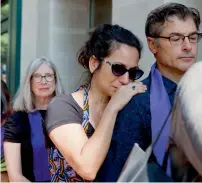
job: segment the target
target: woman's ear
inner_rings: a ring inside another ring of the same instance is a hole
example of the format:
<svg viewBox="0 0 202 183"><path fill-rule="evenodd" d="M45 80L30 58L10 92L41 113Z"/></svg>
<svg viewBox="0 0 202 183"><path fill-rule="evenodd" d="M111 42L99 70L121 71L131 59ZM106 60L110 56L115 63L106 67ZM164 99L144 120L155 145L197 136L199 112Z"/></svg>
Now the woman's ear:
<svg viewBox="0 0 202 183"><path fill-rule="evenodd" d="M157 53L157 49L158 47L157 42L154 38L148 37L147 36L147 40L148 46L150 50L153 54L156 54Z"/></svg>
<svg viewBox="0 0 202 183"><path fill-rule="evenodd" d="M98 68L100 63L98 59L97 59L94 55L90 57L89 64L89 69L92 74L97 68Z"/></svg>

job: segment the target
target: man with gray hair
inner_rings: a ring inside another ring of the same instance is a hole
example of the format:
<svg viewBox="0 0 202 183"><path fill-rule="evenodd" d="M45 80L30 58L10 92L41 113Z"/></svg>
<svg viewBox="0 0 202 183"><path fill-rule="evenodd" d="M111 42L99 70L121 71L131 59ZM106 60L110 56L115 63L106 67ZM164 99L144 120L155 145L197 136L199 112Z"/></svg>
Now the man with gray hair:
<svg viewBox="0 0 202 183"><path fill-rule="evenodd" d="M131 100L119 114L117 120L108 154L99 173L101 178L105 172L106 179L100 181L117 181L123 167L135 143L138 143L140 147L144 150L149 146L156 136L169 113L172 107L177 84L180 79L190 66L195 63L197 54L198 44L202 36L199 32L200 20L200 15L197 9L187 7L184 5L176 3L168 3L157 8L150 12L147 18L145 29L149 49L153 54L156 61L152 67L149 75L143 82L147 87L148 90L143 94L138 95ZM153 150L153 155L151 159L156 162L161 166L163 165L170 129L170 122L168 121L160 137ZM166 169L167 175L171 176L170 165L170 157Z"/></svg>

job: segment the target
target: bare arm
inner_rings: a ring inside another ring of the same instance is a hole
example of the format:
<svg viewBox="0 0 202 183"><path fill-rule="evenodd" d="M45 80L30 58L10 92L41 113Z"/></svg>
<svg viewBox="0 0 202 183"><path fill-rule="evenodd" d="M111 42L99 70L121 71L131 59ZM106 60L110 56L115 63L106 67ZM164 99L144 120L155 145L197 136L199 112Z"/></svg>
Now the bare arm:
<svg viewBox="0 0 202 183"><path fill-rule="evenodd" d="M99 125L90 139L89 140L84 131L82 126L74 123L61 126L55 129L50 133L50 137L53 142L61 152L65 158L75 171L81 176L85 179L89 180L93 180L102 163L103 162L109 147L110 142L115 121L117 114L115 111L105 110Z"/></svg>
<svg viewBox="0 0 202 183"><path fill-rule="evenodd" d="M0 178L0 182L9 182L9 180L7 172L1 172Z"/></svg>
<svg viewBox="0 0 202 183"><path fill-rule="evenodd" d="M31 182L26 178L24 177L22 173L21 160L21 144L19 143L4 142L4 146L5 158L7 170L10 182Z"/></svg>

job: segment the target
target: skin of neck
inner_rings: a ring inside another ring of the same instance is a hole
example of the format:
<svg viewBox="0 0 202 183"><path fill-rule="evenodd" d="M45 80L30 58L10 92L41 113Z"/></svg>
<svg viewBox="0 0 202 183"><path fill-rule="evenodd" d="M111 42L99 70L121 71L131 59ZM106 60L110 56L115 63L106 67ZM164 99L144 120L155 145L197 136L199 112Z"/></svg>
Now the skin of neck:
<svg viewBox="0 0 202 183"><path fill-rule="evenodd" d="M99 109L105 108L108 103L110 99L111 98L104 93L100 91L99 86L97 86L97 82L92 78L91 85L89 91L89 102L94 104L95 105L96 103L97 108L101 108Z"/></svg>
<svg viewBox="0 0 202 183"><path fill-rule="evenodd" d="M176 69L174 71L174 69L158 63L157 61L157 66L159 70L163 76L169 79L177 84L180 80L184 74L186 72L182 72Z"/></svg>
<svg viewBox="0 0 202 183"><path fill-rule="evenodd" d="M35 97L35 105L36 109L41 110L46 110L50 101L52 97Z"/></svg>

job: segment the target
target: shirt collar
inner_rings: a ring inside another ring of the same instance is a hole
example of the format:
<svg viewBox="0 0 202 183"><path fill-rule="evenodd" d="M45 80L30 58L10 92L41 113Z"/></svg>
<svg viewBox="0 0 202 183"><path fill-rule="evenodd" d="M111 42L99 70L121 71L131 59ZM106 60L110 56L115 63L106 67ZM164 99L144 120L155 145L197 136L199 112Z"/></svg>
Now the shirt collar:
<svg viewBox="0 0 202 183"><path fill-rule="evenodd" d="M163 81L165 88L168 93L169 94L173 93L173 90L175 93L177 86L177 84L164 76L162 76Z"/></svg>

